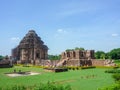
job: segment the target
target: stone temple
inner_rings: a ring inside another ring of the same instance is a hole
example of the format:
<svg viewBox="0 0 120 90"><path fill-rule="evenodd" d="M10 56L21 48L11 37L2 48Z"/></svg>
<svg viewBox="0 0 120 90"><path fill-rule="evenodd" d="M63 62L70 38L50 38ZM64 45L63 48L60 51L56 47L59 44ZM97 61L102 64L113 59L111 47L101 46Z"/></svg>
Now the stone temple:
<svg viewBox="0 0 120 90"><path fill-rule="evenodd" d="M30 30L20 42L18 46L12 50L12 60L16 62L17 64L21 63L19 64L29 64L27 63L35 65L49 66L53 66L57 67L62 66L113 66L116 65L112 62L114 61L108 60L99 60L95 59L94 54L94 50L74 50L66 51L61 53L61 59L59 60L48 60L48 48L41 39L36 33L34 30Z"/></svg>
<svg viewBox="0 0 120 90"><path fill-rule="evenodd" d="M38 64L43 60L49 59L48 58L48 48L41 39L36 33L34 30L30 30L20 42L18 46L12 50L12 56L13 60L17 60L16 61L23 64L24 63Z"/></svg>

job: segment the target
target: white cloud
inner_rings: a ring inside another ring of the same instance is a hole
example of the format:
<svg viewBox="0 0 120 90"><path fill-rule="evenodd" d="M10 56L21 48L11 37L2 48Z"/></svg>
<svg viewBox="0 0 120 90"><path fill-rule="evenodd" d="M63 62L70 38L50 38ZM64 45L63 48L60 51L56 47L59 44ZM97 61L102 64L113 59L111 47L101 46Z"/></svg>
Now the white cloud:
<svg viewBox="0 0 120 90"><path fill-rule="evenodd" d="M13 37L9 39L13 42L19 42L20 40L20 38L18 37Z"/></svg>
<svg viewBox="0 0 120 90"><path fill-rule="evenodd" d="M66 31L62 29L58 29L57 32L60 33L66 33Z"/></svg>
<svg viewBox="0 0 120 90"><path fill-rule="evenodd" d="M120 35L116 33L115 33L114 34L113 32L112 37L116 37Z"/></svg>

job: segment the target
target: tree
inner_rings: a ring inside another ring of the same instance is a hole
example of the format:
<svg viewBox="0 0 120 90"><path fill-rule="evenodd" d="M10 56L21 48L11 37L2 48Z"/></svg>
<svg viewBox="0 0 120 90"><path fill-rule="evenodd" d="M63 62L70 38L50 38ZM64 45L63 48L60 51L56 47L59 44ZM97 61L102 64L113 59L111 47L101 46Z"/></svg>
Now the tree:
<svg viewBox="0 0 120 90"><path fill-rule="evenodd" d="M61 56L62 55L48 55L48 59L53 60L60 60Z"/></svg>
<svg viewBox="0 0 120 90"><path fill-rule="evenodd" d="M4 56L0 55L0 61L4 59Z"/></svg>
<svg viewBox="0 0 120 90"><path fill-rule="evenodd" d="M105 59L105 54L102 53L100 56L100 59Z"/></svg>
<svg viewBox="0 0 120 90"><path fill-rule="evenodd" d="M110 55L111 59L120 59L120 48L116 48L118 49L114 49L109 52L109 57Z"/></svg>
<svg viewBox="0 0 120 90"><path fill-rule="evenodd" d="M103 51L98 51L96 52L95 53L95 58L98 59L105 59L105 52Z"/></svg>
<svg viewBox="0 0 120 90"><path fill-rule="evenodd" d="M75 50L73 49L66 49L66 52Z"/></svg>
<svg viewBox="0 0 120 90"><path fill-rule="evenodd" d="M75 47L75 50L85 50L85 49L81 47L79 48L80 47Z"/></svg>

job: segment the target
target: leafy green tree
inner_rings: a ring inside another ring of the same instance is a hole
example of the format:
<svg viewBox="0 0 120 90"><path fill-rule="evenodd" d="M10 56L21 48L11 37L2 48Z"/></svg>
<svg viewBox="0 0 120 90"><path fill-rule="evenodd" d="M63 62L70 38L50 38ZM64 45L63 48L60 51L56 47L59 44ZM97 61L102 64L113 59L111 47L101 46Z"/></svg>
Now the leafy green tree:
<svg viewBox="0 0 120 90"><path fill-rule="evenodd" d="M81 47L79 48L80 47L76 47L73 49L66 49L66 51L70 51L77 50L85 50L85 49Z"/></svg>
<svg viewBox="0 0 120 90"><path fill-rule="evenodd" d="M114 49L109 52L109 57L110 55L111 59L120 59L120 48L116 48L118 49Z"/></svg>
<svg viewBox="0 0 120 90"><path fill-rule="evenodd" d="M76 46L75 50L86 50L84 48L80 47L81 48L77 47Z"/></svg>
<svg viewBox="0 0 120 90"><path fill-rule="evenodd" d="M66 52L75 50L73 49L66 49Z"/></svg>
<svg viewBox="0 0 120 90"><path fill-rule="evenodd" d="M48 55L48 59L53 60L60 60L61 56L62 55Z"/></svg>
<svg viewBox="0 0 120 90"><path fill-rule="evenodd" d="M105 59L105 52L103 51L98 51L96 52L95 53L95 58L98 59Z"/></svg>
<svg viewBox="0 0 120 90"><path fill-rule="evenodd" d="M4 56L0 55L0 60L3 60L4 58Z"/></svg>
<svg viewBox="0 0 120 90"><path fill-rule="evenodd" d="M105 59L105 54L102 53L100 56L100 59Z"/></svg>

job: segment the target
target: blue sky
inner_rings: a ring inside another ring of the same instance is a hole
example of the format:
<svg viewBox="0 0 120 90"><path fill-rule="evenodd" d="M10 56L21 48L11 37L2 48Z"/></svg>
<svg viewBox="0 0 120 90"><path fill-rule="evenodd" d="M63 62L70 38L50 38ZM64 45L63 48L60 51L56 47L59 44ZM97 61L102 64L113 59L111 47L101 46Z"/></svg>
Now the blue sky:
<svg viewBox="0 0 120 90"><path fill-rule="evenodd" d="M0 55L11 55L11 49L17 46L22 38L23 38L28 31L32 29L36 31L36 32L41 38L44 42L49 48L49 54L59 54L63 51L69 48L70 49L77 47L82 47L86 49L94 49L95 51L100 50L107 52L111 50L111 49L118 48L120 47L120 0L0 0L0 42L1 40L0 47Z"/></svg>

